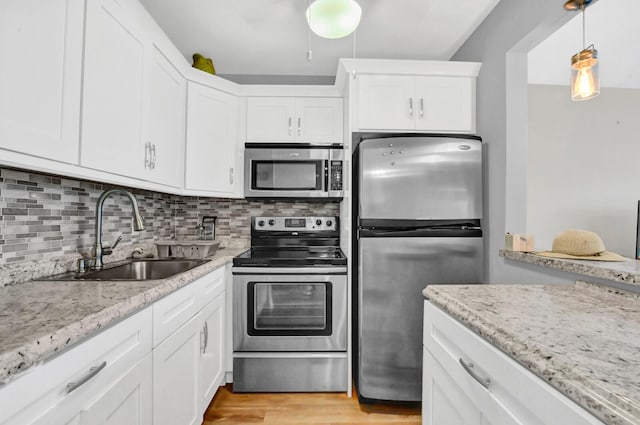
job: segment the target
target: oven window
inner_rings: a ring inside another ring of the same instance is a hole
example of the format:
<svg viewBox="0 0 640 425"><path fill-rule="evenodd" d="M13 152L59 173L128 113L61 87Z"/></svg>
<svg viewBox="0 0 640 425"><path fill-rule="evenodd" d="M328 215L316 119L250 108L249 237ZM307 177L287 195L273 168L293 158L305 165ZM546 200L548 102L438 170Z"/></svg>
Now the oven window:
<svg viewBox="0 0 640 425"><path fill-rule="evenodd" d="M331 297L332 287L330 282L250 282L248 289L248 335L331 335Z"/></svg>
<svg viewBox="0 0 640 425"><path fill-rule="evenodd" d="M252 161L251 186L253 190L322 190L323 161L304 161Z"/></svg>

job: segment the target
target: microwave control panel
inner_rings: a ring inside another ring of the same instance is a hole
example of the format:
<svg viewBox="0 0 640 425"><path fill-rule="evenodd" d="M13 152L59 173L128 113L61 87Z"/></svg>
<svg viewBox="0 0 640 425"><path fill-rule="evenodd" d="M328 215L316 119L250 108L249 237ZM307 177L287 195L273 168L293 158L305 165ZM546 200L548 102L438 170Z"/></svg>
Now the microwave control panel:
<svg viewBox="0 0 640 425"><path fill-rule="evenodd" d="M331 160L330 184L330 191L342 191L343 187L343 162L339 161Z"/></svg>

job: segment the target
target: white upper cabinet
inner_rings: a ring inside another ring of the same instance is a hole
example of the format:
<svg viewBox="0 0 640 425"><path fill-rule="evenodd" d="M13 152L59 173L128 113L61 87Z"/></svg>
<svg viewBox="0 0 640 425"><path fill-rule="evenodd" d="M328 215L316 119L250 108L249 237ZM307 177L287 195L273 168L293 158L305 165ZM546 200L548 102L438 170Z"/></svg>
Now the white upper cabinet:
<svg viewBox="0 0 640 425"><path fill-rule="evenodd" d="M114 0L95 0L87 2L86 27L82 134L81 165L96 169L132 177L143 177L144 168L141 164L139 147L142 140L142 128L144 104L145 63L150 52L148 36L130 11Z"/></svg>
<svg viewBox="0 0 640 425"><path fill-rule="evenodd" d="M396 131L420 131L436 133L475 133L475 76L459 76L425 75L421 76L376 74L360 74L357 79L357 130Z"/></svg>
<svg viewBox="0 0 640 425"><path fill-rule="evenodd" d="M241 164L238 146L237 125L238 103L237 97L201 84L189 82L188 87L187 116L187 137L185 169L185 189L190 190L201 191L214 196L239 197L243 196L239 192L241 185L238 180L241 174Z"/></svg>
<svg viewBox="0 0 640 425"><path fill-rule="evenodd" d="M298 98L290 97L248 97L247 102L247 142L304 142L322 144L343 143L343 103L341 98L303 97Z"/></svg>
<svg viewBox="0 0 640 425"><path fill-rule="evenodd" d="M1 0L0 5L0 148L77 165L79 140L84 0Z"/></svg>
<svg viewBox="0 0 640 425"><path fill-rule="evenodd" d="M152 51L152 58L148 112L149 116L145 121L145 131L146 135L143 146L144 167L147 171L145 179L171 186L181 187L183 183L183 174L185 139L186 97L186 80L155 44Z"/></svg>

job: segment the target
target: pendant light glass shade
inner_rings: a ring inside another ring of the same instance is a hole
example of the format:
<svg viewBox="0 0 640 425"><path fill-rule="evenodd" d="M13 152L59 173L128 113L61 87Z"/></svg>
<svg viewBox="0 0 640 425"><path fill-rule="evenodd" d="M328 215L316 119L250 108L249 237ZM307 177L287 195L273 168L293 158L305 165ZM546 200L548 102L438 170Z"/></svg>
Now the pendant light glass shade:
<svg viewBox="0 0 640 425"><path fill-rule="evenodd" d="M360 5L353 0L316 0L308 7L306 15L308 23L312 31L321 37L331 39L336 39L344 37L352 33L358 27L360 20L362 11Z"/></svg>
<svg viewBox="0 0 640 425"><path fill-rule="evenodd" d="M599 73L599 66L597 56L597 51L591 46L574 55L571 60L571 96L573 101L579 101L592 99L600 94Z"/></svg>

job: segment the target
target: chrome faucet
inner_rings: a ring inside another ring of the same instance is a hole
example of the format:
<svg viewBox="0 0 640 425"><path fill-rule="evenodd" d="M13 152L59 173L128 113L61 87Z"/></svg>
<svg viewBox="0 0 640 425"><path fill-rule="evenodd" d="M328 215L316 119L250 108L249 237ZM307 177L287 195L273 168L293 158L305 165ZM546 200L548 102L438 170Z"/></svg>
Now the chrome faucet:
<svg viewBox="0 0 640 425"><path fill-rule="evenodd" d="M102 242L102 230L103 210L105 199L114 194L120 194L128 197L131 203L134 217L134 231L140 231L144 230L144 221L140 214L137 202L134 196L128 191L121 189L111 189L102 193L98 199L96 209L95 236L96 240L94 249L95 257L95 268L100 270L103 266L103 255L110 255L118 244L123 239L120 235L113 245L109 247L103 247Z"/></svg>

